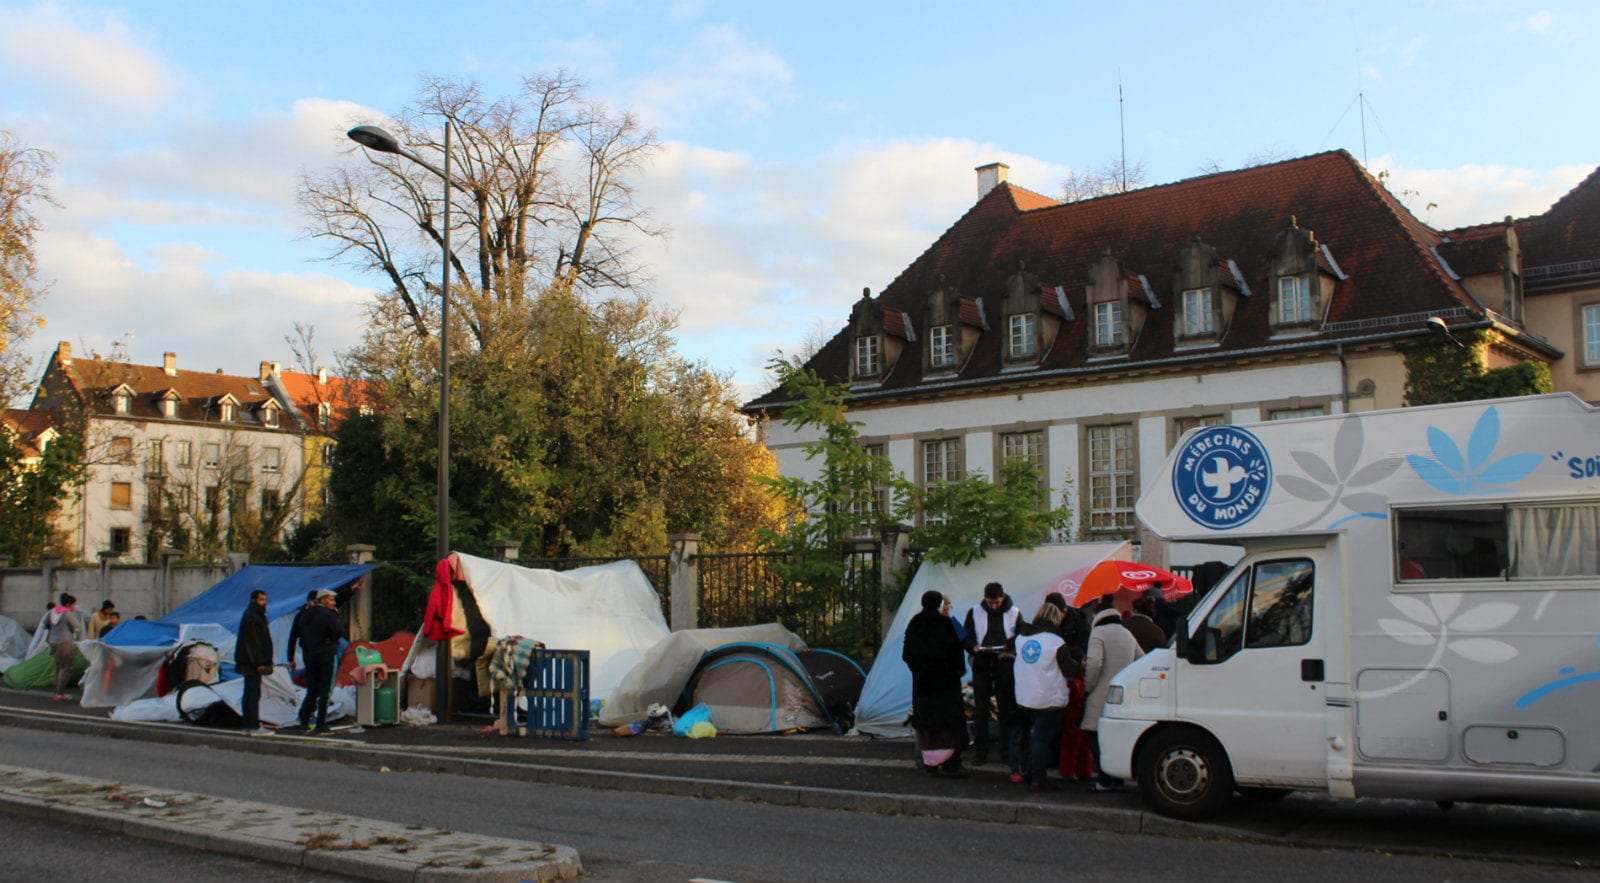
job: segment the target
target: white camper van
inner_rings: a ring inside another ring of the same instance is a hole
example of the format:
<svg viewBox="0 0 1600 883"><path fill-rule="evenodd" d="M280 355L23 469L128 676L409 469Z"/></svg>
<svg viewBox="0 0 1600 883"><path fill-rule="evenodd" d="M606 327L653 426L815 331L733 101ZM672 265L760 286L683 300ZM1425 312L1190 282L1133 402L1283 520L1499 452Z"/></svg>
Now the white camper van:
<svg viewBox="0 0 1600 883"><path fill-rule="evenodd" d="M1136 509L1143 522L1167 540L1236 544L1245 557L1196 605L1171 646L1146 655L1115 677L1099 732L1105 769L1116 776L1137 777L1145 801L1164 814L1198 819L1219 810L1235 792L1272 797L1300 788L1346 797L1376 796L1600 808L1600 414L1569 393L1199 429L1184 436Z"/></svg>

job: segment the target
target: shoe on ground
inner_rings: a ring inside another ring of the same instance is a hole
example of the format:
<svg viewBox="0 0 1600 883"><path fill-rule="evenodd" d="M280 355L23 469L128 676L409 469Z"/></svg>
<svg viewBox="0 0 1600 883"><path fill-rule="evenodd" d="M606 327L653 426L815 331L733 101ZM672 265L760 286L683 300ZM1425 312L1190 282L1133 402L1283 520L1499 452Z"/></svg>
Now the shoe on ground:
<svg viewBox="0 0 1600 883"><path fill-rule="evenodd" d="M248 736L266 736L273 735L275 731L265 727L257 727L257 728L245 730L244 734Z"/></svg>
<svg viewBox="0 0 1600 883"><path fill-rule="evenodd" d="M53 694L51 697L52 700L57 701L68 701L69 697L64 694Z"/></svg>
<svg viewBox="0 0 1600 883"><path fill-rule="evenodd" d="M1034 783L1030 788L1036 792L1047 793L1060 791L1060 786L1052 782L1046 781Z"/></svg>
<svg viewBox="0 0 1600 883"><path fill-rule="evenodd" d="M1027 778L1021 772L1012 772L1009 777L1011 783L1016 784L1024 784L1027 782Z"/></svg>
<svg viewBox="0 0 1600 883"><path fill-rule="evenodd" d="M1091 784L1089 790L1094 793L1123 793L1124 787L1120 785L1111 785L1097 781Z"/></svg>

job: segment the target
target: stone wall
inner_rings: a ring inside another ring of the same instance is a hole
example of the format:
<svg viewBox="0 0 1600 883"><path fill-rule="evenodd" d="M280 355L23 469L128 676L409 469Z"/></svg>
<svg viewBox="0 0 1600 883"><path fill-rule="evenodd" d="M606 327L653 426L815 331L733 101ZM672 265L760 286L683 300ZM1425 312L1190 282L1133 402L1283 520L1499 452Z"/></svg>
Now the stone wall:
<svg viewBox="0 0 1600 883"><path fill-rule="evenodd" d="M113 566L106 567L0 568L0 614L12 618L26 629L32 630L45 610L46 601L53 603L63 591L78 598L78 609L86 616L96 610L105 598L113 600L125 620L141 615L153 619L197 596L232 572L228 566L174 566L165 569L155 566Z"/></svg>

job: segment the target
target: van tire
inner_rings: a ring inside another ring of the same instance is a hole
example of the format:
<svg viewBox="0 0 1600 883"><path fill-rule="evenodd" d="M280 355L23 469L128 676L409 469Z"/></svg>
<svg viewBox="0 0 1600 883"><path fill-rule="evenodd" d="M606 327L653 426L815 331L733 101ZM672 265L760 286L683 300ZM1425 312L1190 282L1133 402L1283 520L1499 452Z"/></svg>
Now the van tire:
<svg viewBox="0 0 1600 883"><path fill-rule="evenodd" d="M1222 810L1232 797L1234 783L1230 764L1221 746L1204 731L1188 727L1176 727L1162 730L1153 735L1141 751L1137 775L1140 793L1146 803L1161 814L1185 820L1201 820L1212 817Z"/></svg>

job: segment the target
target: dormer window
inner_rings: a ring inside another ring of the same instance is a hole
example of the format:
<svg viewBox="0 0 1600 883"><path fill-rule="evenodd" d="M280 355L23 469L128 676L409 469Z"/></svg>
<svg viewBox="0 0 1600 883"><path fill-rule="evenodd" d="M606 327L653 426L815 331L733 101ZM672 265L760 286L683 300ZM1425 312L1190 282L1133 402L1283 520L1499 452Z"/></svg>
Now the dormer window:
<svg viewBox="0 0 1600 883"><path fill-rule="evenodd" d="M331 421L331 403L325 402L319 402L316 409L318 426L324 429L328 428Z"/></svg>
<svg viewBox="0 0 1600 883"><path fill-rule="evenodd" d="M1008 358L1021 359L1033 357L1036 353L1035 335L1036 317L1031 313L1021 313L1008 316Z"/></svg>
<svg viewBox="0 0 1600 883"><path fill-rule="evenodd" d="M876 376L880 371L880 356L879 335L872 334L858 336L855 341L855 354L852 374L858 377L869 377Z"/></svg>
<svg viewBox="0 0 1600 883"><path fill-rule="evenodd" d="M131 411L131 407L132 395L125 391L120 390L113 395L113 405L114 413L118 415L128 415Z"/></svg>
<svg viewBox="0 0 1600 883"><path fill-rule="evenodd" d="M954 366L956 362L956 339L953 325L938 325L929 330L929 356L930 366L937 368L946 368Z"/></svg>
<svg viewBox="0 0 1600 883"><path fill-rule="evenodd" d="M1111 301L1094 304L1094 346L1101 348L1117 348L1125 345L1124 329L1122 305L1120 301Z"/></svg>
<svg viewBox="0 0 1600 883"><path fill-rule="evenodd" d="M278 428L279 424L279 413L277 408L270 405L262 409L262 417L264 425L269 428Z"/></svg>
<svg viewBox="0 0 1600 883"><path fill-rule="evenodd" d="M219 413L221 422L234 422L236 418L236 406L231 402L226 401L219 404Z"/></svg>
<svg viewBox="0 0 1600 883"><path fill-rule="evenodd" d="M1184 290L1181 296L1182 322L1181 337L1213 336L1216 330L1214 298L1212 290L1208 288L1199 288Z"/></svg>
<svg viewBox="0 0 1600 883"><path fill-rule="evenodd" d="M1312 301L1309 276L1279 276L1277 288L1277 320L1279 325L1298 325L1307 324L1312 321Z"/></svg>
<svg viewBox="0 0 1600 883"><path fill-rule="evenodd" d="M176 399L168 398L162 400L162 413L165 418L176 418L177 415L178 403Z"/></svg>

